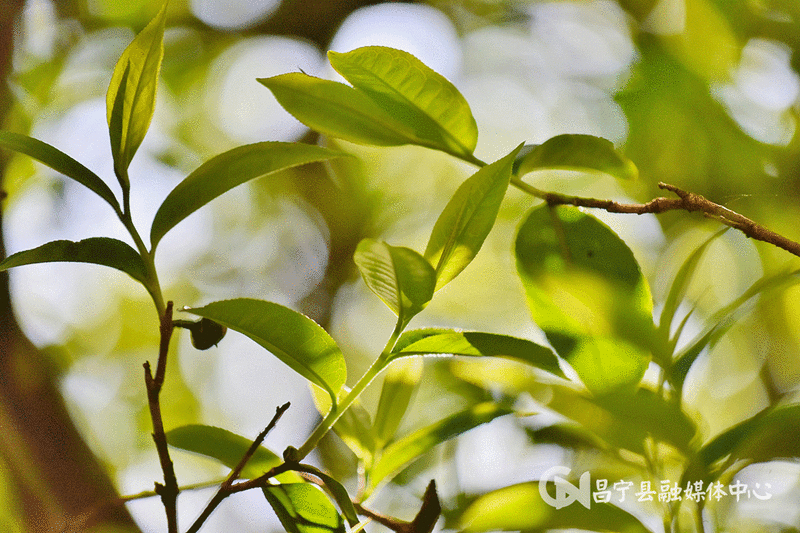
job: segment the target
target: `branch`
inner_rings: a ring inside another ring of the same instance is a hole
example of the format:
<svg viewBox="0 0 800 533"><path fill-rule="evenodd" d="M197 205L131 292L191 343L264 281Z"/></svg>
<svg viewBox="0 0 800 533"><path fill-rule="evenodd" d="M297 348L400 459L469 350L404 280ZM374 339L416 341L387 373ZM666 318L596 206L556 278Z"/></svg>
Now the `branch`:
<svg viewBox="0 0 800 533"><path fill-rule="evenodd" d="M210 501L186 533L196 533L202 526L221 502L230 495L236 492L248 489L239 489L245 482L234 486L233 483L237 480L243 469L262 443L268 434L275 426L286 410L290 407L290 403L288 402L283 405L276 408L276 413L264 430L256 437L241 460L232 471L229 476L220 486L218 490ZM248 488L253 488L257 486L263 486L267 479L282 472L278 470L286 465L285 463L272 469L263 475L251 481L252 482L259 481L254 485L248 482Z"/></svg>
<svg viewBox="0 0 800 533"><path fill-rule="evenodd" d="M160 324L160 341L159 354L155 376L153 377L149 361L144 363L145 378L148 400L153 427L153 438L155 443L164 477L164 484L155 483L155 492L160 496L166 512L168 529L168 533L178 533L177 514L177 498L179 490L172 461L170 457L161 413L159 395L164 382L169 344L173 330L172 317L173 302L169 301L167 305Z"/></svg>
<svg viewBox="0 0 800 533"><path fill-rule="evenodd" d="M673 210L683 210L689 212L700 211L706 216L738 230L753 239L772 244L793 254L800 257L800 244L772 231L742 215L713 202L698 194L685 191L673 185L659 182L659 188L675 193L679 198L668 198L660 197L643 204L626 204L613 201L564 195L556 193L542 191L514 177L513 184L528 193L542 199L550 205L572 205L580 207L597 208L612 213L644 214L648 213L657 214Z"/></svg>

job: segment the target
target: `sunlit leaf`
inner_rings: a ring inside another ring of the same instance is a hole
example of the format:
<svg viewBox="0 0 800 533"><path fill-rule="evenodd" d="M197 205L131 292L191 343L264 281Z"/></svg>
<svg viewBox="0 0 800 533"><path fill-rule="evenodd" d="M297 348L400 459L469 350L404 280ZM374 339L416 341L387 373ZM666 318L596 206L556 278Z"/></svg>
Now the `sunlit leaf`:
<svg viewBox="0 0 800 533"><path fill-rule="evenodd" d="M201 165L172 190L160 207L155 216L151 230L151 243L154 248L166 233L190 214L231 189L248 181L275 173L292 167L348 155L343 153L317 146L298 143L276 142L261 142L235 148L214 157Z"/></svg>
<svg viewBox="0 0 800 533"><path fill-rule="evenodd" d="M509 183L513 161L522 146L518 145L511 153L499 160L482 168L463 183L456 191L435 223L424 256L432 264L436 264L436 290L440 289L459 274L475 257L494 224L502 201Z"/></svg>
<svg viewBox="0 0 800 533"><path fill-rule="evenodd" d="M564 375L559 366L557 358L551 350L528 340L504 335L476 332L463 332L449 331L426 336L404 347L395 353L396 358L408 355L454 355L476 357L504 357L518 360L556 375L563 377Z"/></svg>
<svg viewBox="0 0 800 533"><path fill-rule="evenodd" d="M371 239L364 239L359 244L354 255L354 259L366 284L398 317L399 322L404 327L413 316L422 311L433 296L436 281L435 272L426 259L413 250L403 247L396 247Z"/></svg>
<svg viewBox="0 0 800 533"><path fill-rule="evenodd" d="M602 172L620 179L637 179L638 171L634 163L617 151L612 143L605 139L589 135L565 134L551 138L540 145L534 146L518 163L517 175L521 176L532 171L543 169L563 169L581 171Z"/></svg>
<svg viewBox="0 0 800 533"><path fill-rule="evenodd" d="M167 7L166 2L157 15L136 37L123 53L114 70L107 94L107 113L115 173L124 187L128 187L127 169L138 148L144 139L154 112L159 73L164 52L163 39Z"/></svg>
<svg viewBox="0 0 800 533"><path fill-rule="evenodd" d="M355 455L362 461L366 462L370 461L376 449L376 445L371 418L369 413L357 397L348 408L335 423L332 429ZM312 387L312 396L319 413L324 416L330 411L331 399L325 392L318 388ZM346 385L340 390L338 395L340 399L351 391Z"/></svg>
<svg viewBox="0 0 800 533"><path fill-rule="evenodd" d="M286 531L290 533L318 533L327 532L346 533L344 521L328 498L320 488L315 485L304 483L290 483L292 484L269 485L262 489L267 500L272 507Z"/></svg>
<svg viewBox="0 0 800 533"><path fill-rule="evenodd" d="M568 362L576 371L587 388L595 394L605 394L611 391L627 389L633 391L641 380L649 364L650 354L633 344L616 338L597 336L585 336L578 339L567 357Z"/></svg>
<svg viewBox="0 0 800 533"><path fill-rule="evenodd" d="M126 243L115 239L103 237L95 237L75 242L66 240L54 241L30 250L18 252L8 257L0 263L0 271L14 267L38 263L59 262L76 262L96 264L111 267L126 273L147 287L147 275L146 268L140 255Z"/></svg>
<svg viewBox="0 0 800 533"><path fill-rule="evenodd" d="M532 317L559 354L569 361L579 347L589 351L593 339L602 338L624 341L638 347L636 351L628 350L631 365L625 365L630 370L645 367L655 330L652 319L652 303L647 283L632 252L613 231L593 217L574 208L565 206L554 207L542 206L532 210L519 229L515 246L517 268L523 283ZM609 367L603 379L606 388L631 383L632 373L614 377L616 370ZM585 352L580 359L585 362L591 360ZM627 357L613 357L618 364ZM596 365L580 365L585 367L602 365L602 360ZM619 344L619 349L625 351L625 344ZM602 356L595 348L592 353ZM580 377L590 379L585 373Z"/></svg>
<svg viewBox="0 0 800 533"><path fill-rule="evenodd" d="M335 405L337 394L346 381L346 367L342 352L327 332L314 321L302 314L275 303L253 299L241 298L215 302L202 307L184 309L190 313L208 318L230 329L244 334L265 348L299 374L328 393Z"/></svg>
<svg viewBox="0 0 800 533"><path fill-rule="evenodd" d="M392 363L386 372L376 413L374 427L376 437L381 445L391 440L394 436L406 412L413 394L416 389L422 375L423 365L422 359L416 358L400 359Z"/></svg>
<svg viewBox="0 0 800 533"><path fill-rule="evenodd" d="M23 135L5 131L0 131L0 146L25 154L33 158L90 189L107 202L118 212L120 211L119 203L108 185L98 176L79 162L52 146L36 139Z"/></svg>
<svg viewBox="0 0 800 533"><path fill-rule="evenodd" d="M588 509L578 502L574 502L558 510L545 501L541 496L539 482L529 482L503 488L481 496L468 507L459 520L458 530L472 533L491 531L540 531L554 529L575 529L595 531L614 531L630 533L650 533L648 529L631 514L609 503L591 502ZM549 487L554 493L554 487Z"/></svg>
<svg viewBox="0 0 800 533"><path fill-rule="evenodd" d="M328 52L329 61L334 68L357 89L363 92L394 117L413 128L417 136L426 141L428 146L459 155L470 156L476 147L478 131L475 120L466 101L456 88L448 80L425 65L413 55L400 50L378 46L369 46L356 49L346 53Z"/></svg>
<svg viewBox="0 0 800 533"><path fill-rule="evenodd" d="M748 304L756 295L782 289L800 282L800 270L766 275L757 281L740 296L710 317L708 321L710 325L693 339L676 357L673 365L670 369L669 381L680 390L691 367L703 350L714 345L736 322L739 317L749 308Z"/></svg>
<svg viewBox="0 0 800 533"><path fill-rule="evenodd" d="M373 488L383 480L398 473L409 463L422 455L437 445L498 417L513 412L510 408L493 403L483 403L443 419L429 426L420 429L396 441L384 449L380 459L374 464L370 473L369 482Z"/></svg>
<svg viewBox="0 0 800 533"><path fill-rule="evenodd" d="M253 442L244 437L218 427L202 425L188 425L171 430L166 433L167 440L170 445L181 449L213 458L229 468L233 469L237 466ZM283 460L267 448L259 446L241 472L240 479L253 479L260 476L272 468L281 464ZM300 477L291 471L279 475L279 479L287 482L292 481L301 481Z"/></svg>
<svg viewBox="0 0 800 533"><path fill-rule="evenodd" d="M343 485L333 478L315 467L308 465L298 465L300 471L314 475L321 480L333 497L351 527L355 527L359 522L355 508L349 495Z"/></svg>
<svg viewBox="0 0 800 533"><path fill-rule="evenodd" d="M395 146L409 144L424 144L424 140L418 137L411 126L402 123L364 94L342 83L317 78L301 73L289 73L267 78L259 78L258 81L269 89L281 106L298 120L310 128L323 134L359 144L386 146Z"/></svg>

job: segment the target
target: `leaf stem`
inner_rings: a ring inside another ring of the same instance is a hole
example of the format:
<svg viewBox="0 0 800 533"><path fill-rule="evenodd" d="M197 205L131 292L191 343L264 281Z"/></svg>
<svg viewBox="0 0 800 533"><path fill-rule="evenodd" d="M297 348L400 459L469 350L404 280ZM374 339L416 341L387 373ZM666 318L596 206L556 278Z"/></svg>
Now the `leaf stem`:
<svg viewBox="0 0 800 533"><path fill-rule="evenodd" d="M298 462L304 458L316 447L319 442L363 391L391 361L391 352L404 326L399 318L396 326L385 347L379 356L338 405L331 410L299 449L294 450L289 447L287 460Z"/></svg>

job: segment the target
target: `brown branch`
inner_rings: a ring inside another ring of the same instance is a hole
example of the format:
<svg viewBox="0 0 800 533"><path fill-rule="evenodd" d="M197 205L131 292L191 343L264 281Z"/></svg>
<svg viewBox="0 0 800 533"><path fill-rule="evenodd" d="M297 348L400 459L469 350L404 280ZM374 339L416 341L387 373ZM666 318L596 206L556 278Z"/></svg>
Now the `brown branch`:
<svg viewBox="0 0 800 533"><path fill-rule="evenodd" d="M701 195L685 191L673 185L659 182L659 188L675 193L679 198L670 198L660 197L643 204L628 204L607 200L580 197L542 191L514 177L513 184L522 190L542 199L550 205L569 205L601 209L611 213L648 214L657 214L673 210L683 210L689 212L701 212L706 216L738 230L750 238L774 245L800 257L800 244L766 228L746 217L711 201Z"/></svg>
<svg viewBox="0 0 800 533"><path fill-rule="evenodd" d="M186 533L196 533L210 516L219 504L227 497L235 492L247 489L233 490L234 487L239 487L244 484L232 485L238 478L242 470L255 453L266 437L269 432L273 429L286 410L290 407L290 403L288 402L283 405L276 408L276 413L264 430L256 437L241 460L232 471L227 479L221 485L213 497ZM286 466L284 463L266 473L258 478L259 482L258 486L263 486L266 480L280 472L275 472L282 466Z"/></svg>
<svg viewBox="0 0 800 533"><path fill-rule="evenodd" d="M168 529L168 533L178 533L177 512L177 498L179 491L173 463L170 457L161 412L159 396L164 383L169 345L173 329L172 318L173 304L170 300L167 304L164 314L161 318L159 355L157 363L155 377L152 374L149 361L144 363L145 379L149 406L153 427L153 436L162 470L164 474L164 484L155 483L155 492L160 496L166 512Z"/></svg>

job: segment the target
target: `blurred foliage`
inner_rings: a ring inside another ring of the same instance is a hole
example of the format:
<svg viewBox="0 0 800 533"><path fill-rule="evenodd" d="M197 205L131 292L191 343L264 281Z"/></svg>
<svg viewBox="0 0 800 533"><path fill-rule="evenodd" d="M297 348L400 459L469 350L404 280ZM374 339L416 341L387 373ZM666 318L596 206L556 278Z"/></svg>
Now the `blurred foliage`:
<svg viewBox="0 0 800 533"><path fill-rule="evenodd" d="M604 176L545 170L525 177L539 188L572 194L644 202L662 193L655 186L660 180L703 195L796 240L800 190L800 145L797 134L797 76L800 71L800 5L794 0L632 0L576 2L433 0L427 3L446 13L463 39L489 28L518 39L519 48L504 52L522 71L535 38L546 42L550 36L531 34L544 8L569 6L623 14L624 28L635 46L635 59L611 81L553 64L553 72L508 75L523 87L559 76L595 99L609 97L621 109L627 129L621 151L638 167L639 181L622 183ZM468 166L420 147L371 148L323 138L320 143L358 155L288 170L208 206L212 214L197 221L200 244L183 254L188 236L164 241L162 254L184 256L169 265L167 296L181 305L201 305L222 295L276 298L317 320L342 347L350 375L360 376L391 331L391 313L375 304L359 279L353 256L362 238L384 239L422 251L428 231L454 191L472 172ZM231 63L218 63L225 52L258 36L278 34L310 39L322 54L344 16L364 2L286 0L270 17L238 31L221 31L194 18L189 0L173 0L168 4L162 79L152 131L159 141L141 145L170 190L177 182L167 167L186 175L211 157L240 144L218 122L225 113L210 88ZM114 302L101 317L70 316L53 354L73 416L82 423L86 439L119 483L152 457L150 429L140 363L152 357L157 341L150 304L114 277L108 289ZM160 10L161 2L74 1L29 3L44 14L21 21L9 83L16 99L2 129L29 133L46 130L84 103L103 98L116 60L133 37ZM463 406L524 393L592 430L584 433L566 424L532 428L519 421L515 428L545 453L548 444L581 443L565 460L615 471L608 456L592 456L588 449L637 448L640 435L658 433L640 420L616 429L603 426L623 417L619 400L610 395L600 407L570 389L538 384L515 364L427 360L415 394L403 388L403 374L395 370L386 389L401 397L402 413L388 421L379 379L362 397L365 411L402 436L435 432L435 421L469 418ZM666 428L681 428L679 446L688 449L691 438L713 443L728 442L740 423L765 407L794 399L800 379L800 311L796 287L760 298L721 341L710 343L686 377L681 400L692 415L691 423L661 403ZM588 386L594 374L592 350L611 351L610 345L576 348L578 335L557 339L559 328L537 315L529 282L523 291L516 277L511 251L516 229L532 205L531 198L509 190L493 230L472 265L428 306L415 325L473 327L497 333L545 338L563 355L573 351L586 362L573 365ZM620 242L634 266L628 307L609 328L639 346L642 342L641 303L650 284L657 317L681 265L711 234L697 216L681 212L651 218L597 214L593 229ZM797 259L729 231L705 247L672 325L684 320L686 335L675 340L680 348L708 326L708 318L765 276L797 268ZM224 399L229 382L214 355L197 355L184 337L174 347L164 402L169 427L209 422L248 436L266 421L235 406L255 402L266 412L286 398L264 397L263 386L247 384L243 394ZM10 212L17 198L57 179L18 155L11 159L3 180ZM422 492L417 479L438 461L431 453L401 474L378 501L395 513L391 503ZM474 530L511 525L479 524L470 517L504 494L455 484L440 492L447 508L483 492L461 523ZM614 133L588 129L587 122L574 121L574 130L550 131L542 124L542 138L520 138L483 128L479 116L477 129L505 154L520 142L539 143L561 133L588 133L614 138ZM319 460L337 474L353 461L351 450L337 442L322 445ZM745 511L728 510L720 527L747 532ZM574 283L571 299L610 281L590 276ZM781 501L800 508L796 480L787 483ZM559 269L543 254L540 275L557 277ZM550 114L578 112L585 103L576 98ZM452 83L461 88L485 73L468 71ZM762 74L763 85L748 88L741 72ZM597 272L620 270L613 261L597 257ZM188 464L201 477L219 474L212 466ZM457 479L462 473L448 460L436 467ZM754 67L742 58L754 58L751 47L770 57ZM646 370L637 351L631 372L638 379ZM242 92L269 91L256 83L242 84ZM768 100L772 91L789 95L783 103ZM514 495L537 498L532 484ZM514 482L531 481L531 472L518 472ZM97 135L98 150L107 150L107 138ZM302 141L317 142L317 133L305 132ZM604 326L587 319L581 331ZM252 357L253 345L245 345L240 357ZM20 316L35 306L19 304ZM614 346L621 353L633 353L629 346ZM531 518L524 527L545 527ZM500 461L523 461L508 453ZM251 81L272 73L252 72ZM484 104L467 97L474 110Z"/></svg>

